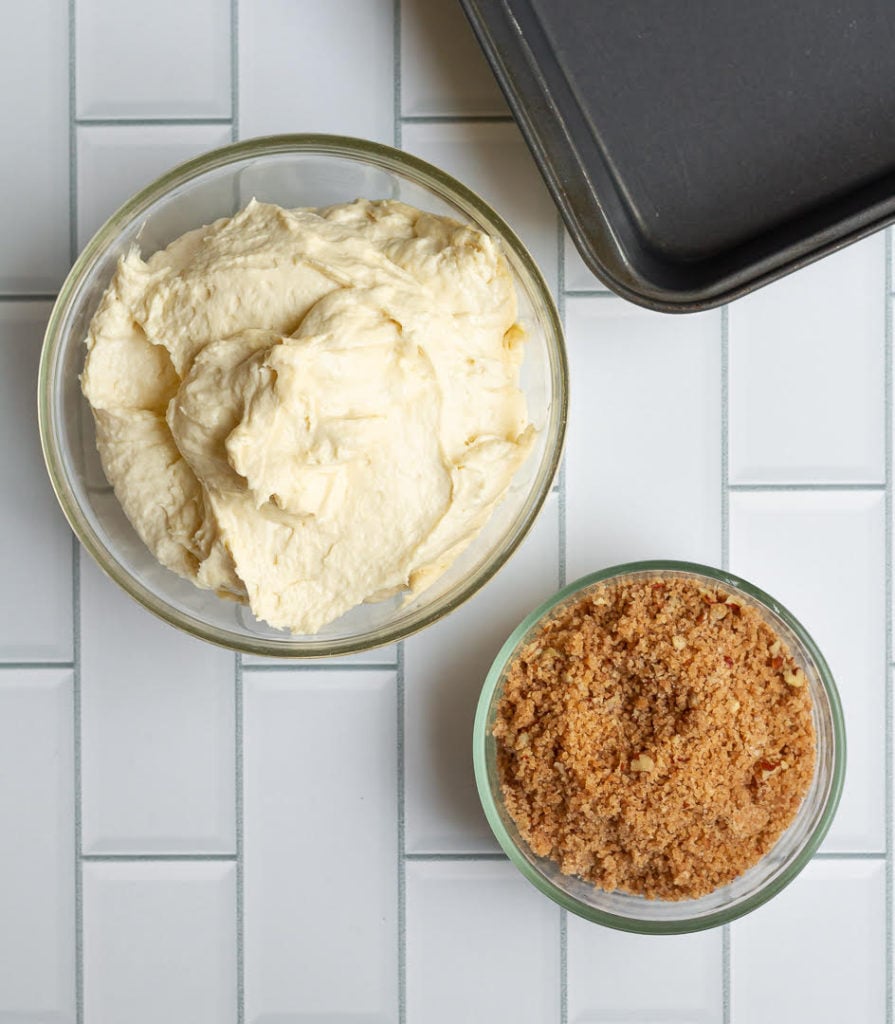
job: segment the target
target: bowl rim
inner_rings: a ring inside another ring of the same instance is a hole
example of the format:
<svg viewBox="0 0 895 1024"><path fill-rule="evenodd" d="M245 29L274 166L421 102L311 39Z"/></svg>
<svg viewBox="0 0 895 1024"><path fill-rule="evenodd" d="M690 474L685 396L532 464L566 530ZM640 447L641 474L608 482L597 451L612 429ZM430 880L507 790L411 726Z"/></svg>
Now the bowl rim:
<svg viewBox="0 0 895 1024"><path fill-rule="evenodd" d="M42 344L37 381L38 426L43 457L55 496L77 539L107 576L150 612L184 632L227 649L243 653L288 659L333 657L365 652L406 638L455 610L484 586L508 561L530 530L550 492L562 458L568 415L569 368L562 325L554 298L536 262L513 229L484 199L445 171L413 155L388 145L349 136L318 133L298 133L260 136L217 148L177 165L134 194L107 219L81 251L65 279L52 308ZM551 409L545 429L555 431L555 443L545 453L542 472L535 479L527 507L514 525L515 532L496 555L450 592L450 596L403 625L377 627L362 641L353 636L315 640L271 640L208 624L192 614L175 609L127 571L96 534L77 502L55 435L54 394L50 387L65 338L61 329L88 273L119 233L168 193L210 172L244 160L290 154L311 154L345 158L377 167L407 178L454 206L498 238L529 277L551 339L547 346L552 388Z"/></svg>
<svg viewBox="0 0 895 1024"><path fill-rule="evenodd" d="M726 924L761 906L789 885L816 853L828 830L838 807L844 783L847 751L843 712L837 687L827 662L809 633L789 610L760 588L729 571L691 562L672 560L645 560L615 565L586 575L566 585L526 616L505 641L489 669L478 700L473 729L473 763L477 791L488 823L502 849L527 880L545 895L568 911L589 921L627 932L656 935L693 933ZM506 666L528 632L560 604L600 582L634 573L675 572L696 574L718 583L735 587L779 616L801 643L816 666L820 682L829 704L833 738L833 764L830 788L825 805L804 845L785 868L760 889L732 907L720 909L698 917L665 921L643 920L591 907L570 896L534 867L523 855L502 822L497 803L488 781L488 742L487 724L490 707Z"/></svg>

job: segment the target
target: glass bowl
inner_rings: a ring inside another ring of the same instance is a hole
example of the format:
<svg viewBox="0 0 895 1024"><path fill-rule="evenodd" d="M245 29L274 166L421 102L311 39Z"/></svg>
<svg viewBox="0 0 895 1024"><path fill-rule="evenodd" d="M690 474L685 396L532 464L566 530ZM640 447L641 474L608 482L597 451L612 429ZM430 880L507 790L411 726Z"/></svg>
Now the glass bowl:
<svg viewBox="0 0 895 1024"><path fill-rule="evenodd" d="M445 173L419 159L389 147L350 138L321 135L287 135L251 140L216 150L179 166L133 197L105 223L81 253L62 288L51 315L44 342L38 381L39 424L44 455L55 493L76 535L104 572L153 613L193 635L236 650L271 656L312 657L346 654L393 642L430 624L468 599L503 565L529 530L552 486L561 455L567 412L567 364L559 319L548 287L526 248L504 221L477 195ZM500 241L516 285L520 320L529 335L520 380L537 433L535 447L482 532L440 579L406 606L399 595L390 600L360 605L313 636L297 636L273 629L256 620L246 606L218 598L162 567L134 532L105 478L96 451L92 413L81 393L78 379L84 362L86 329L121 255L136 241L145 258L189 230L237 212L253 197L287 207L322 206L362 198L391 198L475 225Z"/></svg>
<svg viewBox="0 0 895 1024"><path fill-rule="evenodd" d="M728 572L686 562L655 561L624 564L589 575L572 583L531 613L504 643L488 674L478 704L473 733L473 757L477 787L486 817L500 845L522 874L538 889L568 911L594 922L625 931L649 934L671 934L697 931L727 923L762 905L795 878L817 850L829 828L839 802L844 779L846 750L843 716L836 686L825 660L807 632L788 610L760 589ZM806 675L812 700L812 715L816 736L816 765L811 785L791 825L762 860L731 882L700 898L677 901L652 900L620 891L604 891L578 877L562 874L555 862L535 855L521 836L503 804L496 760L497 745L491 734L508 666L545 619L554 616L562 605L576 601L599 583L620 579L688 578L730 591L741 604L754 606L788 646Z"/></svg>

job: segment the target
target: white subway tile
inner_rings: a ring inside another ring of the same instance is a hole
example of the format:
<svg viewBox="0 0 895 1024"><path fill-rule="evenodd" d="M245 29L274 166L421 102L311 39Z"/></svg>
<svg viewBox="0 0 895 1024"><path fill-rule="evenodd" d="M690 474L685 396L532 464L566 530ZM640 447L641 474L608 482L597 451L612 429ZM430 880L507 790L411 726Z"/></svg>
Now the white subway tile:
<svg viewBox="0 0 895 1024"><path fill-rule="evenodd" d="M237 1013L235 864L226 862L135 862L86 862L83 868L84 936L84 1019L94 1024L235 1024Z"/></svg>
<svg viewBox="0 0 895 1024"><path fill-rule="evenodd" d="M471 761L471 737L477 699L492 661L507 637L526 615L558 589L558 513L556 497L551 495L525 543L498 575L459 610L405 642L405 753L406 847L409 852L478 852L498 849L478 800Z"/></svg>
<svg viewBox="0 0 895 1024"><path fill-rule="evenodd" d="M245 0L239 0L239 132L241 137L288 132L324 132L358 136L391 144L394 140L394 0Z"/></svg>
<svg viewBox="0 0 895 1024"><path fill-rule="evenodd" d="M3 30L0 34L0 129L6 150L0 162L0 193L4 198L4 245L0 246L0 294L55 292L68 270L70 253L69 166L69 31L66 5L56 0L36 0L27 4L6 3L3 8Z"/></svg>
<svg viewBox="0 0 895 1024"><path fill-rule="evenodd" d="M883 482L884 472L885 235L879 233L734 303L729 309L730 477L731 483L822 482Z"/></svg>
<svg viewBox="0 0 895 1024"><path fill-rule="evenodd" d="M75 1017L74 889L75 846L74 829L72 683L71 670L20 670L0 671L0 817L2 836L0 851L0 1020L12 1024L73 1024Z"/></svg>
<svg viewBox="0 0 895 1024"><path fill-rule="evenodd" d="M410 862L407 866L407 1020L436 1024L455 1024L460 1021L511 1022L515 1024L538 1024L559 1019L559 909L530 886L508 861Z"/></svg>
<svg viewBox="0 0 895 1024"><path fill-rule="evenodd" d="M77 114L81 117L108 118L229 117L231 110L230 0L156 0L150 5L122 3L117 0L91 0L76 5Z"/></svg>
<svg viewBox="0 0 895 1024"><path fill-rule="evenodd" d="M403 116L476 115L509 114L501 92L459 4L455 3L433 3L429 0L401 0L401 103Z"/></svg>
<svg viewBox="0 0 895 1024"><path fill-rule="evenodd" d="M82 248L105 220L131 196L174 166L203 152L228 144L232 135L228 125L164 125L142 126L118 125L83 125L78 128L78 243Z"/></svg>
<svg viewBox="0 0 895 1024"><path fill-rule="evenodd" d="M244 860L246 1019L249 1024L271 1024L275 1021L342 1020L388 1023L397 1019L397 821L396 694L393 671L247 673L244 677Z"/></svg>
<svg viewBox="0 0 895 1024"><path fill-rule="evenodd" d="M789 887L764 906L731 926L731 1019L737 1024L764 1024L787 1021L796 1024L842 1024L846 1022L883 1022L886 1018L885 864L881 861L845 860L814 860Z"/></svg>
<svg viewBox="0 0 895 1024"><path fill-rule="evenodd" d="M88 556L81 554L83 847L86 853L226 853L235 850L234 735L234 655L180 633L151 615L102 575Z"/></svg>
<svg viewBox="0 0 895 1024"><path fill-rule="evenodd" d="M646 936L615 932L570 915L568 921L568 1017L570 1024L611 1023L626 1021L660 1022L671 1021L689 1024L717 1024L722 1018L722 950L720 930L677 936Z"/></svg>
<svg viewBox="0 0 895 1024"><path fill-rule="evenodd" d="M721 557L720 348L720 312L676 317L650 312L613 297L569 298L565 309L571 371L572 397L566 460L567 504L567 574L570 579L616 563L649 558L670 558L717 564Z"/></svg>
<svg viewBox="0 0 895 1024"><path fill-rule="evenodd" d="M564 286L567 291L608 291L607 287L589 270L574 243L566 231L564 234Z"/></svg>
<svg viewBox="0 0 895 1024"><path fill-rule="evenodd" d="M0 448L0 472L4 481L12 482L0 489L0 562L4 570L0 578L0 605L3 609L3 630L0 639L0 661L25 660L70 660L72 656L72 538L51 489L43 463L38 435L35 396L40 347L51 305L41 302L4 302L0 304L0 435L7 440Z"/></svg>
<svg viewBox="0 0 895 1024"><path fill-rule="evenodd" d="M730 505L730 569L773 595L788 608L813 636L828 662L838 686L844 710L848 749L848 770L841 804L823 848L840 852L884 850L885 733L884 708L886 679L885 650L885 541L884 494L876 492L793 492L732 493Z"/></svg>
<svg viewBox="0 0 895 1024"><path fill-rule="evenodd" d="M501 214L530 250L551 289L555 292L558 267L558 214L516 124L509 123L408 123L403 127L402 140L403 148L442 168L479 194Z"/></svg>

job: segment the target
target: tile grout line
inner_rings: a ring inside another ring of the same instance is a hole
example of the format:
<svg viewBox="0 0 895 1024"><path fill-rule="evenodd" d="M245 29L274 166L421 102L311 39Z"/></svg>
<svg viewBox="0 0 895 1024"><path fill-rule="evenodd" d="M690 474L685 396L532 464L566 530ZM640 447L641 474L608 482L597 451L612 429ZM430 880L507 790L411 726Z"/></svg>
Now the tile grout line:
<svg viewBox="0 0 895 1024"><path fill-rule="evenodd" d="M402 145L402 118L401 114L402 96L401 39L401 0L394 0L393 5L393 66L394 70L393 83L394 87L393 98L393 118L394 146L400 149Z"/></svg>
<svg viewBox="0 0 895 1024"><path fill-rule="evenodd" d="M508 861L508 857L503 852L470 852L448 853L438 852L436 853L405 853L404 858L406 862L470 862L474 863L489 862L503 862Z"/></svg>
<svg viewBox="0 0 895 1024"><path fill-rule="evenodd" d="M231 73L230 93L231 105L230 119L231 127L231 139L234 143L239 139L239 72L238 31L239 27L238 0L230 0L230 51Z"/></svg>
<svg viewBox="0 0 895 1024"><path fill-rule="evenodd" d="M72 539L72 635L73 641L72 694L74 804L74 846L75 868L74 876L75 974L75 1011L77 1024L84 1024L84 964L83 889L82 762L81 739L81 631L79 542L73 534Z"/></svg>
<svg viewBox="0 0 895 1024"><path fill-rule="evenodd" d="M728 484L727 490L734 493L793 492L881 492L886 490L888 484L879 482L829 483L781 483Z"/></svg>
<svg viewBox="0 0 895 1024"><path fill-rule="evenodd" d="M895 1016L893 1001L893 957L895 953L893 938L893 914L895 910L893 903L893 858L893 801L895 794L893 783L893 701L892 692L893 626L892 615L893 583L893 478L895 453L893 453L893 399L893 307L893 297L890 291L892 275L893 236L891 227L884 235L885 265L884 395L884 432L886 490L884 507L886 567L885 588L886 622L885 645L886 649L885 688L885 842L886 852L885 875L885 902L886 968L885 983L886 1021L891 1024Z"/></svg>
<svg viewBox="0 0 895 1024"><path fill-rule="evenodd" d="M432 125L447 124L504 124L513 123L512 115L448 115L409 115L399 116L399 121L408 124Z"/></svg>
<svg viewBox="0 0 895 1024"><path fill-rule="evenodd" d="M723 569L729 570L730 552L730 501L729 454L729 306L725 305L721 310L720 409L721 415L720 448L721 502L721 564ZM731 1024L731 928L728 922L721 928L721 991L723 1024Z"/></svg>
<svg viewBox="0 0 895 1024"><path fill-rule="evenodd" d="M568 298L591 298L614 299L621 301L619 296L612 292L606 289L586 288L582 289L563 289L564 296Z"/></svg>
<svg viewBox="0 0 895 1024"><path fill-rule="evenodd" d="M397 662L381 663L353 663L345 664L331 661L326 663L282 664L250 664L241 666L243 673L272 672L319 671L346 672L367 672L373 670L389 670L394 671L397 667Z"/></svg>
<svg viewBox="0 0 895 1024"><path fill-rule="evenodd" d="M0 295L0 303L11 302L54 302L57 297L57 293L6 293ZM74 243L70 240L70 249L74 249Z"/></svg>
<svg viewBox="0 0 895 1024"><path fill-rule="evenodd" d="M232 117L207 116L209 117L157 117L135 118L116 118L84 117L74 119L73 124L77 127L147 127L225 125L231 124Z"/></svg>
<svg viewBox="0 0 895 1024"><path fill-rule="evenodd" d="M74 814L74 887L75 1011L77 1024L83 1024L84 1008L83 905L83 886L81 737L80 726L81 719L80 640L80 594L79 543L73 535L72 540L72 634L73 652L72 681L73 775Z"/></svg>
<svg viewBox="0 0 895 1024"><path fill-rule="evenodd" d="M74 834L74 987L76 1024L84 1024L85 1016L84 983L84 910L83 887L83 834L82 811L83 801L81 731L81 660L80 547L77 538L72 534L72 679L73 785L74 803L73 812ZM69 164L69 262L73 265L78 251L77 150L76 4L75 0L68 0L68 10Z"/></svg>
<svg viewBox="0 0 895 1024"><path fill-rule="evenodd" d="M195 853L133 853L81 854L81 860L85 863L143 863L219 862L227 863L236 861L237 854Z"/></svg>
<svg viewBox="0 0 895 1024"><path fill-rule="evenodd" d="M729 505L731 488L729 476L729 306L723 306L721 313L720 408L721 414L720 463L721 485L721 551L722 565L725 570L729 569Z"/></svg>
<svg viewBox="0 0 895 1024"><path fill-rule="evenodd" d="M237 1024L244 1024L245 1019L244 888L244 738L243 666L241 654L237 653L234 658L234 765L235 807L235 897L236 955L236 992Z"/></svg>
<svg viewBox="0 0 895 1024"><path fill-rule="evenodd" d="M561 1024L567 1024L568 1020L568 912L563 908L559 908L559 955L560 989L559 1019Z"/></svg>
<svg viewBox="0 0 895 1024"><path fill-rule="evenodd" d="M831 861L874 861L885 860L888 856L887 851L844 851L840 852L830 851L821 851L813 855L812 860Z"/></svg>
<svg viewBox="0 0 895 1024"><path fill-rule="evenodd" d="M78 251L77 212L77 140L76 51L76 15L75 0L69 0L68 5L69 27L69 214L70 221L69 226L70 263L74 263Z"/></svg>
<svg viewBox="0 0 895 1024"><path fill-rule="evenodd" d="M407 950L406 901L406 863L409 858L406 851L404 744L405 683L404 676L404 641L398 643L398 665L395 672L396 690L396 749L397 753L396 776L397 794L396 823L397 867L397 928L398 1018L399 1024L405 1024L407 1017L407 972L406 968Z"/></svg>
<svg viewBox="0 0 895 1024"><path fill-rule="evenodd" d="M407 862L405 806L406 797L405 774L405 646L403 640L398 642L395 668L396 722L396 800L397 906L396 936L397 948L397 998L398 1024L407 1024L407 901L406 866ZM402 131L401 0L393 0L393 144L399 150L402 146Z"/></svg>
<svg viewBox="0 0 895 1024"><path fill-rule="evenodd" d="M245 1024L245 953L244 898L244 750L243 655L237 651L234 655L234 820L235 834L235 991L237 1024ZM237 142L239 137L239 23L238 0L230 0L230 134L232 142Z"/></svg>
<svg viewBox="0 0 895 1024"><path fill-rule="evenodd" d="M74 669L74 661L2 661L0 664L0 671L13 670L39 670L70 669Z"/></svg>
<svg viewBox="0 0 895 1024"><path fill-rule="evenodd" d="M567 540L566 517L567 503L566 480L566 460L564 456L560 467L558 481L558 538L558 580L560 588L565 587L567 574ZM559 1024L568 1024L568 912L563 908L559 908ZM557 309L564 336L566 323L565 290L565 265L564 224L558 210L556 214L557 274Z"/></svg>
<svg viewBox="0 0 895 1024"><path fill-rule="evenodd" d="M893 859L895 855L892 839L892 810L893 793L892 766L893 745L892 736L892 712L893 706L892 687L895 676L891 668L887 667L885 672L886 690L886 811L885 815L886 829L886 892L885 896L886 910L886 1023L891 1024L895 1018L895 979L893 979L893 957L895 953L894 923L892 917L895 912L895 900L893 896ZM891 587L889 587L889 604L891 608ZM891 541L887 546L891 557ZM891 509L888 522L891 523Z"/></svg>
<svg viewBox="0 0 895 1024"><path fill-rule="evenodd" d="M722 1018L723 1024L731 1024L731 928L729 923L722 926L721 933L721 946L722 994Z"/></svg>

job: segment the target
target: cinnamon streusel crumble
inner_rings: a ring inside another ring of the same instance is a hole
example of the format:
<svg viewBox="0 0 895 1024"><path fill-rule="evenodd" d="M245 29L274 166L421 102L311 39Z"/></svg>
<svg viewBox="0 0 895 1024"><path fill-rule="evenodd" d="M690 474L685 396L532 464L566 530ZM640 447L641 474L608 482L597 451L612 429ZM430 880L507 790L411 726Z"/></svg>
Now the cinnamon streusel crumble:
<svg viewBox="0 0 895 1024"><path fill-rule="evenodd" d="M493 732L505 805L534 853L555 860L565 874L576 874L605 890L622 890L651 898L677 900L701 896L735 879L768 852L791 822L812 781L815 763L815 739L807 680L789 649L756 609L724 591L687 578L656 578L601 583L545 623L509 666Z"/></svg>

